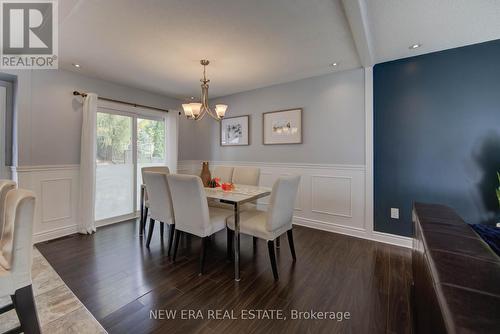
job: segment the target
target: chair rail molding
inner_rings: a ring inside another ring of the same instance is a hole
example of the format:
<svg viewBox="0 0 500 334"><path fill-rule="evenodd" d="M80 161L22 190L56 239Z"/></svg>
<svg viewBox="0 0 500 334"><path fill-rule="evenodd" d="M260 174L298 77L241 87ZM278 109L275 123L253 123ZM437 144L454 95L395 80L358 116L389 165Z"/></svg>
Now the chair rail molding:
<svg viewBox="0 0 500 334"><path fill-rule="evenodd" d="M373 231L373 222L370 222L370 214L367 210L367 199L371 199L373 195L367 194L366 166L360 165L247 162L227 161L208 161L211 168L220 165L243 166L255 166L261 169L260 185L271 186L279 176L297 174L302 176L295 205L294 224L331 232L407 247L411 247L412 239L405 237ZM12 169L13 178L17 178L19 187L33 190L37 196L37 205L35 211L34 242L40 242L76 233L78 225L78 209L79 165L45 165L41 166L19 166ZM178 173L199 175L201 168L201 161L195 160L178 161ZM266 208L268 199L259 200L259 208ZM118 222L114 221L96 222L97 226Z"/></svg>
<svg viewBox="0 0 500 334"><path fill-rule="evenodd" d="M366 194L367 185L365 165L317 164L295 163L275 163L231 161L209 161L210 168L223 165L232 166L255 166L261 169L260 185L270 187L278 177L292 174L301 175L301 180L295 206L294 224L331 232L338 233L371 240L411 248L412 239L400 236L373 231L373 224L370 220L370 214L366 212L367 208L367 200L371 197ZM178 172L188 174L199 175L201 171L201 160L186 160L178 162ZM268 199L263 198L258 203L260 208L266 208Z"/></svg>

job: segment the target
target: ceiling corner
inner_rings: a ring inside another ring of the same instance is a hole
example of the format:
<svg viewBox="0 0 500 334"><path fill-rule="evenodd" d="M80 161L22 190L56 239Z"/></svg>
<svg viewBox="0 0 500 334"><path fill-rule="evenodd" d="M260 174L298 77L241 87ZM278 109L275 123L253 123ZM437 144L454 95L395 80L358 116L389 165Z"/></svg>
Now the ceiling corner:
<svg viewBox="0 0 500 334"><path fill-rule="evenodd" d="M365 0L342 0L342 3L344 10L356 48L357 53L361 64L365 67L371 67L374 63L374 57L372 39Z"/></svg>

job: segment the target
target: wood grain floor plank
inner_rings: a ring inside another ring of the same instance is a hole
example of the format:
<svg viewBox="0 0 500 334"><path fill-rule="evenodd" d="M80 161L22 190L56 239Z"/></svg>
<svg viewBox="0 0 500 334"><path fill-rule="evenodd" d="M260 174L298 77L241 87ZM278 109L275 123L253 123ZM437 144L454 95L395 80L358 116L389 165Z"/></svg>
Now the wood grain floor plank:
<svg viewBox="0 0 500 334"><path fill-rule="evenodd" d="M297 262L293 262L285 235L276 254L280 280L275 283L272 273L266 243L260 239L254 249L251 237L241 236L241 282L233 281L233 263L226 260L226 231L216 234L209 244L206 263L206 275L198 276L199 239L183 237L180 242L177 261L173 263L166 253L167 239L162 243L156 230L149 250L145 248L142 239L138 235L138 224L133 220L101 228L92 236L75 235L36 245L65 282L110 333L330 333L411 333L411 317L409 305L409 283L411 279L411 260L409 250L357 238L300 227L293 228ZM206 319L208 312L215 309L232 311L238 318L246 310L281 310L288 319L282 320L263 319L257 320ZM293 310L301 311L350 312L350 320L294 320L289 317ZM151 310L165 310L180 311L184 309L201 310L205 319L181 320L158 320L151 318Z"/></svg>

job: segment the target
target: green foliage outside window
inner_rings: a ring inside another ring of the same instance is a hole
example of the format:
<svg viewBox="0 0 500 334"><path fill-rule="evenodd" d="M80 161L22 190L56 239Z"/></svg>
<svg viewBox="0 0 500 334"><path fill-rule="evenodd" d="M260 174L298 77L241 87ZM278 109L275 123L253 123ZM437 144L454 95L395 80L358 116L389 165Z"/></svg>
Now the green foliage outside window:
<svg viewBox="0 0 500 334"><path fill-rule="evenodd" d="M115 114L101 113L97 113L97 158L100 163L124 163L131 162L132 156L132 149L131 145L132 135L132 118ZM137 158L139 163L151 163L160 162L165 160L165 123L161 121L137 118Z"/></svg>
<svg viewBox="0 0 500 334"><path fill-rule="evenodd" d="M97 156L98 160L112 162L119 162L123 163L125 159L125 153L129 148L131 140L131 120L129 117L104 113L97 113Z"/></svg>
<svg viewBox="0 0 500 334"><path fill-rule="evenodd" d="M138 122L137 136L138 138L138 160L142 162L152 162L164 160L165 154L165 126L163 122L153 120L141 119Z"/></svg>

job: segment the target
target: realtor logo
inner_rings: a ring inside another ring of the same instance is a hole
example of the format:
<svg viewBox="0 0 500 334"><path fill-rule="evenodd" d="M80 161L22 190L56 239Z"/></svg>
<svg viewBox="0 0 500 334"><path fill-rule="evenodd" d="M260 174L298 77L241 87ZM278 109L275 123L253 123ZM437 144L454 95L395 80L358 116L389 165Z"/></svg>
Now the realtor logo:
<svg viewBox="0 0 500 334"><path fill-rule="evenodd" d="M1 56L0 68L5 69L57 69L58 65L58 43L57 0L33 0L29 1L15 0L0 0L0 15L2 22L0 26L1 30L0 36Z"/></svg>

